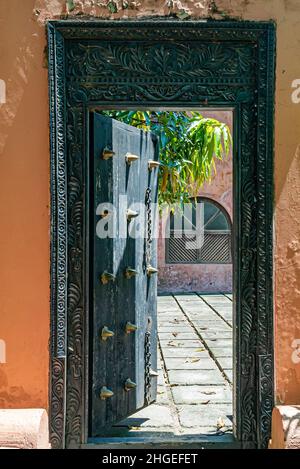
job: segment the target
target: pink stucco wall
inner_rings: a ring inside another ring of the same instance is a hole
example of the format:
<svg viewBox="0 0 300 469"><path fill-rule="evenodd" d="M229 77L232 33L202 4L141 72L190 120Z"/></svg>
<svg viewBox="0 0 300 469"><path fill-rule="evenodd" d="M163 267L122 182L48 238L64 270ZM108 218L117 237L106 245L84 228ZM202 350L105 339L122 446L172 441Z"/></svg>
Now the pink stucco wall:
<svg viewBox="0 0 300 469"><path fill-rule="evenodd" d="M158 287L160 292L173 291L228 292L232 290L232 264L166 264L165 240L164 233L167 220L167 215L163 214L160 220L158 246L158 264L159 268ZM199 192L199 196L205 196L219 203L227 211L232 221L232 150L224 161L216 161L216 172L210 183L206 183ZM211 117L223 122L227 123L232 133L233 118L231 110L202 110L202 115L206 117Z"/></svg>

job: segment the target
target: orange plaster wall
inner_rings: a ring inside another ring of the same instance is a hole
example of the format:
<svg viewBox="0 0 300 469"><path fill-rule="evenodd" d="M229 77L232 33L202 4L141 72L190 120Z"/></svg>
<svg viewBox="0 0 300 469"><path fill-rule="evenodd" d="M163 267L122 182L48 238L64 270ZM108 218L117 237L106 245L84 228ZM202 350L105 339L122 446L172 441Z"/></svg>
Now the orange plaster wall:
<svg viewBox="0 0 300 469"><path fill-rule="evenodd" d="M46 45L44 27L46 18L57 18L66 12L66 0L0 0L0 78L7 82L7 104L0 104L0 200L1 220L0 243L1 260L0 297L0 338L7 343L7 364L0 364L0 406L47 406L49 311L49 165L47 75L43 65L43 50ZM275 142L275 281L275 322L276 390L277 400L282 403L300 403L300 364L291 344L300 337L300 105L291 102L292 81L300 77L300 0L200 0L187 0L168 2L161 0L128 1L129 8L110 16L104 1L74 0L75 7L70 16L84 13L103 18L138 17L149 15L165 15L185 12L199 19L211 15L221 19L225 15L236 18L259 20L274 19L277 23L277 76ZM117 5L121 7L121 0L117 0Z"/></svg>
<svg viewBox="0 0 300 469"><path fill-rule="evenodd" d="M0 337L6 343L6 363L0 364L0 407L48 407L48 350L49 328L49 161L47 95L47 70L42 67L45 42L45 32L32 18L32 9L34 1L0 0L0 78L6 81L7 95L6 104L0 104L0 218L1 222L0 241Z"/></svg>

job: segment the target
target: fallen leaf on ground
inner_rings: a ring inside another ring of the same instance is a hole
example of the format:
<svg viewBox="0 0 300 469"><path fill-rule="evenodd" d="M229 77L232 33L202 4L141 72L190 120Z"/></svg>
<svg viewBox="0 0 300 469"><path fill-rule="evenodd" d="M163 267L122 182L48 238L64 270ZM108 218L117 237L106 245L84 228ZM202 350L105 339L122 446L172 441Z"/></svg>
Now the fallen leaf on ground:
<svg viewBox="0 0 300 469"><path fill-rule="evenodd" d="M178 342L173 342L172 340L170 341L169 341L167 345L173 347L179 347L185 344Z"/></svg>
<svg viewBox="0 0 300 469"><path fill-rule="evenodd" d="M169 346L175 347L176 345L177 344L172 341L170 341L166 344Z"/></svg>
<svg viewBox="0 0 300 469"><path fill-rule="evenodd" d="M176 332L174 332L171 334L175 337L179 334Z"/></svg>
<svg viewBox="0 0 300 469"><path fill-rule="evenodd" d="M184 362L187 363L192 363L200 361L200 358L189 358Z"/></svg>
<svg viewBox="0 0 300 469"><path fill-rule="evenodd" d="M224 428L217 430L216 434L219 435L224 435L226 433L232 433L233 430L232 427L224 427Z"/></svg>
<svg viewBox="0 0 300 469"><path fill-rule="evenodd" d="M200 352L205 351L205 348L200 348L196 349L196 352Z"/></svg>
<svg viewBox="0 0 300 469"><path fill-rule="evenodd" d="M216 425L218 430L219 430L224 427L225 427L225 423L222 417L219 417L217 421L217 425Z"/></svg>
<svg viewBox="0 0 300 469"><path fill-rule="evenodd" d="M210 400L206 400L208 401L205 401L201 404L206 405L210 402Z"/></svg>
<svg viewBox="0 0 300 469"><path fill-rule="evenodd" d="M202 394L208 395L212 395L217 393L213 391L212 391L202 391Z"/></svg>

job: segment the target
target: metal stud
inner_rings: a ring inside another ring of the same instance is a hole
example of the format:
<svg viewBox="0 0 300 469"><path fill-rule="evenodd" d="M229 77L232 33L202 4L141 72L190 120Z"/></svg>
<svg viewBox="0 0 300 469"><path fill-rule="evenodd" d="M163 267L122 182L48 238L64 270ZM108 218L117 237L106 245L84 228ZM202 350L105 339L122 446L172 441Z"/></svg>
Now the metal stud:
<svg viewBox="0 0 300 469"><path fill-rule="evenodd" d="M102 153L102 159L107 160L111 158L115 155L115 152L110 148L106 147L106 149L105 147Z"/></svg>
<svg viewBox="0 0 300 469"><path fill-rule="evenodd" d="M136 218L139 214L139 212L134 211L130 209L127 209L126 214L127 219L129 222L134 218Z"/></svg>
<svg viewBox="0 0 300 469"><path fill-rule="evenodd" d="M109 330L110 329L106 326L105 325L102 329L101 334L101 338L104 342L105 341L109 338L114 336L115 335L113 331Z"/></svg>
<svg viewBox="0 0 300 469"><path fill-rule="evenodd" d="M160 166L160 162L153 160L149 160L148 163L148 168L151 172L151 170L159 167Z"/></svg>
<svg viewBox="0 0 300 469"><path fill-rule="evenodd" d="M103 272L101 276L101 281L103 285L104 283L104 285L109 283L110 281L114 282L116 278L114 274L110 273L105 271L106 272Z"/></svg>
<svg viewBox="0 0 300 469"><path fill-rule="evenodd" d="M105 399L110 398L115 394L112 391L105 386L103 386L100 391L100 399L103 400L107 400Z"/></svg>
<svg viewBox="0 0 300 469"><path fill-rule="evenodd" d="M138 160L139 158L139 156L134 154L128 153L126 153L125 158L126 163L129 165L131 165L131 163Z"/></svg>
<svg viewBox="0 0 300 469"><path fill-rule="evenodd" d="M129 391L136 388L137 385L129 378L125 381L124 387L125 391Z"/></svg>
<svg viewBox="0 0 300 469"><path fill-rule="evenodd" d="M130 322L127 322L125 328L126 333L128 334L132 332L134 332L139 328L136 325Z"/></svg>
<svg viewBox="0 0 300 469"><path fill-rule="evenodd" d="M127 267L124 273L124 275L127 279L131 279L131 278L136 276L138 275L138 271L130 267Z"/></svg>
<svg viewBox="0 0 300 469"><path fill-rule="evenodd" d="M110 215L110 214L109 210L105 209L103 211L99 213L99 216L102 218L104 218Z"/></svg>
<svg viewBox="0 0 300 469"><path fill-rule="evenodd" d="M147 275L150 276L154 274L158 273L158 269L155 268L150 265L148 265L147 268Z"/></svg>

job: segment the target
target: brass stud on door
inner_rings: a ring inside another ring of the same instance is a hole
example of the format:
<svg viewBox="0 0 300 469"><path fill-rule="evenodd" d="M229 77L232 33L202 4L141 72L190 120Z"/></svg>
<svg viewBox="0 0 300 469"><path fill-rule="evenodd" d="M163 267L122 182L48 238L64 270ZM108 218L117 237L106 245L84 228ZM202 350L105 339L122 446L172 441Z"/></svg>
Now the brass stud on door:
<svg viewBox="0 0 300 469"><path fill-rule="evenodd" d="M151 172L151 170L159 167L160 166L160 162L153 160L149 160L148 163L148 168Z"/></svg>
<svg viewBox="0 0 300 469"><path fill-rule="evenodd" d="M105 209L103 211L99 213L100 218L104 218L109 216L110 214L109 210Z"/></svg>
<svg viewBox="0 0 300 469"><path fill-rule="evenodd" d="M138 160L139 158L139 156L134 154L128 153L126 153L125 158L126 163L129 165L131 165L131 163Z"/></svg>
<svg viewBox="0 0 300 469"><path fill-rule="evenodd" d="M131 279L131 278L136 276L138 275L138 271L130 267L127 267L124 273L124 275L127 279Z"/></svg>
<svg viewBox="0 0 300 469"><path fill-rule="evenodd" d="M130 209L127 209L126 214L127 219L129 222L134 218L136 218L139 214L139 212L134 211Z"/></svg>
<svg viewBox="0 0 300 469"><path fill-rule="evenodd" d="M100 399L103 400L107 400L105 399L110 398L114 395L113 391L112 391L105 386L103 386L100 391Z"/></svg>
<svg viewBox="0 0 300 469"><path fill-rule="evenodd" d="M102 329L101 334L101 338L104 342L105 341L109 338L114 336L115 335L113 331L109 330L110 329L106 326L105 325Z"/></svg>
<svg viewBox="0 0 300 469"><path fill-rule="evenodd" d="M147 269L147 275L150 276L154 274L158 273L158 269L155 268L150 265L148 265L146 271Z"/></svg>
<svg viewBox="0 0 300 469"><path fill-rule="evenodd" d="M103 150L102 155L102 159L107 160L111 158L115 155L115 152L111 149L107 147Z"/></svg>
<svg viewBox="0 0 300 469"><path fill-rule="evenodd" d="M103 272L100 279L102 284L105 285L109 283L110 282L114 282L116 279L115 275L111 273L104 271L106 272Z"/></svg>
<svg viewBox="0 0 300 469"><path fill-rule="evenodd" d="M134 332L139 328L136 325L131 323L132 322L127 322L125 328L126 334L128 334L132 332Z"/></svg>
<svg viewBox="0 0 300 469"><path fill-rule="evenodd" d="M124 387L125 391L129 391L136 388L137 385L129 378L125 381Z"/></svg>

